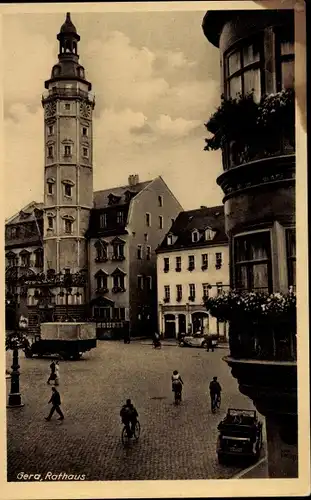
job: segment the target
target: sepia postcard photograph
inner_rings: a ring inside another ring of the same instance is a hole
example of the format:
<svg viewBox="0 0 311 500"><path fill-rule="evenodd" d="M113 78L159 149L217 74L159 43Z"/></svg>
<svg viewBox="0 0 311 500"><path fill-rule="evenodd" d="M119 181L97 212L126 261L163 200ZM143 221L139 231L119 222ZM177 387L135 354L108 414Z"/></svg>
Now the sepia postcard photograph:
<svg viewBox="0 0 311 500"><path fill-rule="evenodd" d="M0 497L4 499L126 498L306 495L310 490L310 471L307 176L306 123L306 14L304 1L158 2L21 4L1 5L2 131L3 296L3 427Z"/></svg>

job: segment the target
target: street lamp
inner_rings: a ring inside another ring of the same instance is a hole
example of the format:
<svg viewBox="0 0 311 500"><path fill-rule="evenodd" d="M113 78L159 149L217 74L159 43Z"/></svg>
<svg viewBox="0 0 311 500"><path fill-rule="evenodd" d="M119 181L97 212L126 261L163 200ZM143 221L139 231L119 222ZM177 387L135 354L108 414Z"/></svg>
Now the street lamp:
<svg viewBox="0 0 311 500"><path fill-rule="evenodd" d="M19 379L20 375L19 368L20 368L18 356L19 356L18 350L19 344L19 339L17 335L10 341L10 347L13 351L13 359L11 367L12 368L11 377L11 386L9 395L8 400L7 408L12 408L23 407L24 405L21 400L21 397L19 385Z"/></svg>

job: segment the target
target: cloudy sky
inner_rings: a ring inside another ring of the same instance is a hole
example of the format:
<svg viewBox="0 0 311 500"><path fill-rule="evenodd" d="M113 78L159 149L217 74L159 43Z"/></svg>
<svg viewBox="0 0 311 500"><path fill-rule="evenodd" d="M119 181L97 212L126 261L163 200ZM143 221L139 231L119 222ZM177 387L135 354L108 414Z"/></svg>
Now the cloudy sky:
<svg viewBox="0 0 311 500"><path fill-rule="evenodd" d="M204 152L205 122L219 103L219 79L220 75L218 50L205 39L201 27L204 11L175 12L72 13L72 19L81 37L79 45L80 62L85 66L87 79L92 82L96 100L94 120L94 190L126 184L128 175L138 173L141 181L161 175L185 209L221 203L222 193L216 182L216 177L222 171L219 152ZM57 14L39 14L7 15L3 16L5 152L5 217L10 216L32 200L43 201L43 110L41 104L41 95L44 90L44 81L50 77L51 67L57 62L58 44L56 36L65 18L65 11Z"/></svg>

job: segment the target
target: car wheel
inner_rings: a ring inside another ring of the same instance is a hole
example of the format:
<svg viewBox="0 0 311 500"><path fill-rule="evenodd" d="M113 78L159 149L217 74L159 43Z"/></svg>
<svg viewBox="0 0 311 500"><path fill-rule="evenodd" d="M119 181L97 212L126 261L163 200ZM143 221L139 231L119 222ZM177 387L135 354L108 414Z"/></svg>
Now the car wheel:
<svg viewBox="0 0 311 500"><path fill-rule="evenodd" d="M207 348L207 344L208 345L206 340L205 340L201 343L201 347L203 348Z"/></svg>
<svg viewBox="0 0 311 500"><path fill-rule="evenodd" d="M184 347L184 345L185 345L183 341L180 341L179 344L180 347Z"/></svg>

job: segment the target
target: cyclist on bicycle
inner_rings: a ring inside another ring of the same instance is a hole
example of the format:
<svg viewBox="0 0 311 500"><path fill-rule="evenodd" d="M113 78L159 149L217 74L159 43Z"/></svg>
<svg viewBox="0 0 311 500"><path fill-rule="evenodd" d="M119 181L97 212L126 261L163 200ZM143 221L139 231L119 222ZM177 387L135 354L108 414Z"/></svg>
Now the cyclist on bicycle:
<svg viewBox="0 0 311 500"><path fill-rule="evenodd" d="M220 401L220 398L222 389L218 381L216 376L214 376L212 381L210 383L209 387L211 400L212 410L214 409L216 405L216 401Z"/></svg>
<svg viewBox="0 0 311 500"><path fill-rule="evenodd" d="M137 420L138 416L138 413L136 409L132 403L130 399L126 399L126 404L122 406L120 413L121 418L122 422L125 426L127 431L128 437L132 437L133 435Z"/></svg>
<svg viewBox="0 0 311 500"><path fill-rule="evenodd" d="M181 400L183 381L178 371L176 370L174 370L171 378L172 380L172 390L175 394L175 402L178 398L181 402Z"/></svg>

